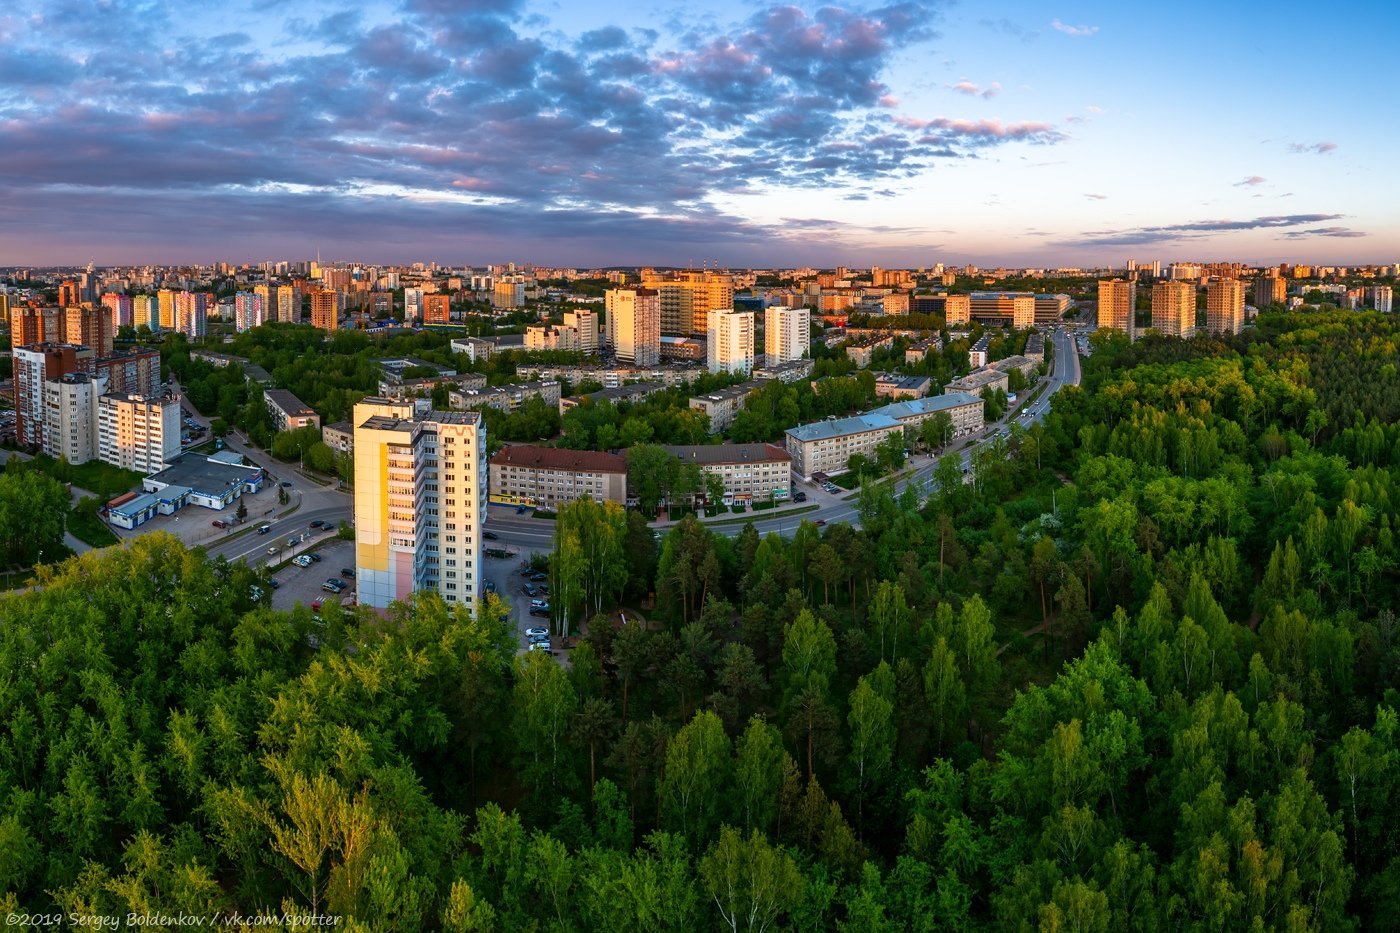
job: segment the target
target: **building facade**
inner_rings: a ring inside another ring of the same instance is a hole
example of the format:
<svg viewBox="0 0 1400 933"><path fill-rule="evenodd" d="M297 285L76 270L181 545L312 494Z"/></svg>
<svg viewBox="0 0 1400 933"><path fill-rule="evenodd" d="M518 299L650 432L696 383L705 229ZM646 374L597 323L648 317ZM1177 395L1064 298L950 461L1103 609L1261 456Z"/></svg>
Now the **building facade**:
<svg viewBox="0 0 1400 933"><path fill-rule="evenodd" d="M498 503L535 506L553 510L587 495L597 501L612 501L625 505L627 497L627 463L623 457L606 452L582 451L526 445L509 445L502 448L489 462L490 500Z"/></svg>
<svg viewBox="0 0 1400 933"><path fill-rule="evenodd" d="M656 366L660 361L661 313L660 295L655 289L610 289L606 294L606 325L608 341L618 360L629 362L639 366Z"/></svg>
<svg viewBox="0 0 1400 933"><path fill-rule="evenodd" d="M181 452L180 438L181 434L180 402L159 400L123 393L109 393L99 397L97 413L98 429L98 456L104 463L149 475L165 469Z"/></svg>
<svg viewBox="0 0 1400 933"><path fill-rule="evenodd" d="M697 464L704 475L720 477L724 485L724 498L727 504L738 502L784 500L790 497L792 477L792 457L781 447L762 443L735 444L666 446L665 450L685 464Z"/></svg>
<svg viewBox="0 0 1400 933"><path fill-rule="evenodd" d="M91 347L96 357L105 357L111 354L113 346L113 335L110 315L104 307L87 304L64 307L64 343Z"/></svg>
<svg viewBox="0 0 1400 933"><path fill-rule="evenodd" d="M753 370L755 353L755 320L753 311L729 309L713 309L708 312L706 355L707 368L713 373L723 372L749 374Z"/></svg>
<svg viewBox="0 0 1400 933"><path fill-rule="evenodd" d="M42 450L54 459L63 458L73 465L85 463L98 457L98 399L106 392L106 378L82 372L71 372L44 382L44 427L42 439Z"/></svg>
<svg viewBox="0 0 1400 933"><path fill-rule="evenodd" d="M1215 278L1207 284L1207 330L1213 334L1238 334L1243 329L1245 301L1245 284L1239 280Z"/></svg>
<svg viewBox="0 0 1400 933"><path fill-rule="evenodd" d="M810 312L806 307L796 308L776 306L765 309L765 332L764 337L765 365L770 366L801 359L810 355Z"/></svg>
<svg viewBox="0 0 1400 933"><path fill-rule="evenodd" d="M285 431L308 427L320 428L320 416L289 391L283 389L269 388L264 391L265 403L277 431Z"/></svg>
<svg viewBox="0 0 1400 933"><path fill-rule="evenodd" d="M1152 328L1164 335L1185 338L1191 337L1196 331L1196 288L1193 283L1182 281L1158 280L1153 283L1151 294Z"/></svg>
<svg viewBox="0 0 1400 933"><path fill-rule="evenodd" d="M1264 310L1274 303L1285 304L1287 300L1287 280L1277 275L1266 275L1255 279L1253 285L1253 302L1258 309Z"/></svg>
<svg viewBox="0 0 1400 933"><path fill-rule="evenodd" d="M599 315L595 310L582 310L566 311L563 318L565 328L572 328L576 335L577 349L582 352L590 354L597 354L600 348L600 338Z"/></svg>
<svg viewBox="0 0 1400 933"><path fill-rule="evenodd" d="M642 288L658 292L661 333L673 336L684 336L707 333L708 312L717 309L732 308L734 304L734 277L726 274L705 271L699 272L688 271L670 275L660 275L643 271Z"/></svg>
<svg viewBox="0 0 1400 933"><path fill-rule="evenodd" d="M321 288L311 293L311 325L321 330L334 331L339 328L339 304L337 292L329 289Z"/></svg>
<svg viewBox="0 0 1400 933"><path fill-rule="evenodd" d="M18 443L43 449L45 426L45 383L72 373L95 373L93 353L90 347L48 343L14 348L13 358L16 423L16 436Z"/></svg>
<svg viewBox="0 0 1400 933"><path fill-rule="evenodd" d="M412 403L372 397L356 404L354 417L356 566L359 602L379 609L423 591L436 592L449 604L459 603L474 611L481 593L481 535L487 496L486 429L478 412L430 412L415 417Z"/></svg>
<svg viewBox="0 0 1400 933"><path fill-rule="evenodd" d="M1098 308L1097 329L1102 330L1115 330L1125 334L1130 341L1136 339L1135 320L1135 283L1120 279L1098 281Z"/></svg>

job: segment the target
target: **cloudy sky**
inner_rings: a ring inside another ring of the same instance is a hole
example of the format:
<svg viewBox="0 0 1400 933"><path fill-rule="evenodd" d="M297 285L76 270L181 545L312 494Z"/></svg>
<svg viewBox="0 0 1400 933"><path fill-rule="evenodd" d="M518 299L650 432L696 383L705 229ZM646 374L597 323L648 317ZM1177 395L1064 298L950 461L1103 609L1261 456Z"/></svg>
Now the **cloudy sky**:
<svg viewBox="0 0 1400 933"><path fill-rule="evenodd" d="M1369 78L1358 39L1392 34L1400 19L1394 4L1208 3L942 3L923 0L845 6L502 0L221 0L7 0L0 12L0 263L235 261L310 257L386 261L769 265L1120 264L1126 259L1354 262L1400 260L1393 83Z"/></svg>

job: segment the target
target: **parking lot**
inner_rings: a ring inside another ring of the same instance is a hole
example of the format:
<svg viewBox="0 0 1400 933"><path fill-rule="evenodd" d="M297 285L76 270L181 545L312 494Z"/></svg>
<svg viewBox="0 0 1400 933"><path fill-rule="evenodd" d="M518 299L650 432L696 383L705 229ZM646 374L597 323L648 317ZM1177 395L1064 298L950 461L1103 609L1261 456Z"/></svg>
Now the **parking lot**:
<svg viewBox="0 0 1400 933"><path fill-rule="evenodd" d="M540 591L533 597L525 591L526 584L539 588L541 583L526 579L521 562L528 558L528 554L513 554L506 558L484 558L484 582L495 586L497 593L510 608L510 616L519 638L520 652L527 650L528 643L525 630L532 627L549 628L548 616L530 616L531 598L547 598L546 593ZM557 653L560 647L557 642L553 646Z"/></svg>
<svg viewBox="0 0 1400 933"><path fill-rule="evenodd" d="M291 609L298 602L309 606L318 601L339 601L347 605L353 604L355 579L343 577L340 572L342 568L354 570L354 544L331 536L329 540L308 552L321 557L321 561L314 561L306 568L290 564L275 572L274 576L280 585L272 594L272 607L281 610ZM329 578L343 578L349 586L339 595L323 591L322 584ZM273 560L284 560L289 552L285 537L274 544L284 549L283 553ZM307 552L299 545L293 548L298 554Z"/></svg>

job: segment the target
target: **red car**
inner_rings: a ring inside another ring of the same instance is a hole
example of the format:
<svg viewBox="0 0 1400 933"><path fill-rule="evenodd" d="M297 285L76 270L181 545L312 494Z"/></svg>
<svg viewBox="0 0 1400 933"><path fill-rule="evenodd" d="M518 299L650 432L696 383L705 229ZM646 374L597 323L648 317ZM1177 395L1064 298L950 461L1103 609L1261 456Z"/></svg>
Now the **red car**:
<svg viewBox="0 0 1400 933"><path fill-rule="evenodd" d="M322 600L316 600L311 603L311 608L314 613L318 613L322 605Z"/></svg>

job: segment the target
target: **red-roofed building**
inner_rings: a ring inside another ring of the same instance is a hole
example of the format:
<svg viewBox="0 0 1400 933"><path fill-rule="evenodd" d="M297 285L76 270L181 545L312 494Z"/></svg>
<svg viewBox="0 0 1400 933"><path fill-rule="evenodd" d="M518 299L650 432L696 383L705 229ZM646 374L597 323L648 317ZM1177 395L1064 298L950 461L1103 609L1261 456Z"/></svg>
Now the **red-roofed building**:
<svg viewBox="0 0 1400 933"><path fill-rule="evenodd" d="M529 505L554 509L587 495L597 501L614 501L625 505L627 494L627 463L623 457L610 453L519 445L503 447L489 462L489 495L492 502Z"/></svg>

